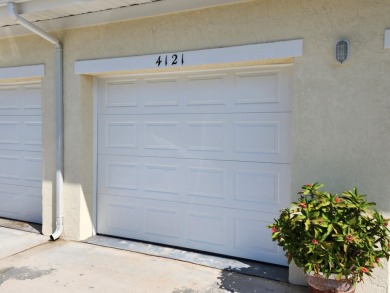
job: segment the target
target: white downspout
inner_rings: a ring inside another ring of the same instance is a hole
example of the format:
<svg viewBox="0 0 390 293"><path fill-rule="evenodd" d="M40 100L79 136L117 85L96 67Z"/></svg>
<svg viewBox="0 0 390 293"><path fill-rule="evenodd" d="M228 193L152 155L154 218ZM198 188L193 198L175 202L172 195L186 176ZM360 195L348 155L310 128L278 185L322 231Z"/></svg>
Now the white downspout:
<svg viewBox="0 0 390 293"><path fill-rule="evenodd" d="M63 86L62 69L63 63L62 59L63 52L61 43L49 34L41 29L20 16L16 10L14 3L8 2L7 4L8 12L12 19L36 34L55 45L56 53L56 230L50 237L53 241L59 238L63 231L63 188Z"/></svg>

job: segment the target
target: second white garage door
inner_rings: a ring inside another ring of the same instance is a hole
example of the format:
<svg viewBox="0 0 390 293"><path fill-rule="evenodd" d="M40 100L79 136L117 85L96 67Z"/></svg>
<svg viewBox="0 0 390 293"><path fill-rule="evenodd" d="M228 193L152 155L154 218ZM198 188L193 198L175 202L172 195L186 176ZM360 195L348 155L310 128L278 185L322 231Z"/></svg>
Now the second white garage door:
<svg viewBox="0 0 390 293"><path fill-rule="evenodd" d="M266 227L283 207L288 205L290 189L290 121L292 82L292 68L288 66L255 67L186 72L161 73L123 77L98 78L98 166L97 179L98 233L148 241L280 264L286 264L283 254L271 240L271 233Z"/></svg>
<svg viewBox="0 0 390 293"><path fill-rule="evenodd" d="M13 84L0 84L0 217L10 218L29 222L42 223L42 158L41 149L42 145L41 122L41 90L40 83L13 83Z"/></svg>

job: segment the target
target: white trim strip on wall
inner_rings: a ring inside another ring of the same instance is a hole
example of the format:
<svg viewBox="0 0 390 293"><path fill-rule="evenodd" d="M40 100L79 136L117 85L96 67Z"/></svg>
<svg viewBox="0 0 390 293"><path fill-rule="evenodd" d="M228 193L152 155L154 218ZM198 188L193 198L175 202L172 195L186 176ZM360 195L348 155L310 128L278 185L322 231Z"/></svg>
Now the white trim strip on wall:
<svg viewBox="0 0 390 293"><path fill-rule="evenodd" d="M45 66L43 64L39 65L22 66L16 67L8 67L0 68L0 79L24 78L41 77L45 75Z"/></svg>
<svg viewBox="0 0 390 293"><path fill-rule="evenodd" d="M97 77L94 77L93 84L93 202L92 225L92 234L93 236L97 235L97 167L98 147L98 119L97 96L98 91L97 86Z"/></svg>
<svg viewBox="0 0 390 293"><path fill-rule="evenodd" d="M386 29L388 30L385 30L385 36L384 47L386 48L390 48L390 29Z"/></svg>
<svg viewBox="0 0 390 293"><path fill-rule="evenodd" d="M84 60L75 62L75 74L83 74L96 75L100 73L105 73L122 71L150 69L174 67L189 66L197 66L211 64L219 64L233 62L244 62L269 59L278 59L296 57L302 56L303 52L303 39L296 39L298 40L281 41L266 43L211 49L181 52L175 52L141 56L135 56L114 58L93 60Z"/></svg>

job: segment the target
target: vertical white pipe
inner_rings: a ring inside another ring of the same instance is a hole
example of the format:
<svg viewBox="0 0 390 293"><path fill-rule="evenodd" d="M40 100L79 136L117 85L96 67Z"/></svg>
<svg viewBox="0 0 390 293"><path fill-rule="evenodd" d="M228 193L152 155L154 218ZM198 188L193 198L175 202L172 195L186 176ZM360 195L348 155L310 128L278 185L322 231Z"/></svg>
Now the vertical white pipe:
<svg viewBox="0 0 390 293"><path fill-rule="evenodd" d="M63 75L62 65L63 63L63 53L62 46L56 46L56 152L56 218L56 229L54 233L50 237L53 241L59 238L63 231Z"/></svg>
<svg viewBox="0 0 390 293"><path fill-rule="evenodd" d="M55 45L56 51L56 230L50 237L53 241L59 238L63 231L63 71L62 67L63 63L63 52L61 43L49 34L38 27L19 16L19 15L15 8L15 4L8 1L7 6L9 15L17 22L31 31Z"/></svg>

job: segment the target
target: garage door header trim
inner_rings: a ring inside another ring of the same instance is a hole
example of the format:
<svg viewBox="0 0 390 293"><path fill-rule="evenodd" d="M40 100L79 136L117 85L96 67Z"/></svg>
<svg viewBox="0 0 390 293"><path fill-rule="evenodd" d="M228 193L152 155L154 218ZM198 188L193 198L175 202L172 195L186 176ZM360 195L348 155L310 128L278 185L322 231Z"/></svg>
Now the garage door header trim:
<svg viewBox="0 0 390 293"><path fill-rule="evenodd" d="M303 50L303 39L281 41L257 44L200 50L193 51L165 53L159 54L140 56L134 56L115 58L75 61L75 74L82 74L97 75L103 73L161 68L156 61L160 59L164 68L186 66L198 66L210 64L220 64L232 62L247 62L271 59L279 59L297 57L302 56ZM178 60L177 64L172 64L175 56Z"/></svg>
<svg viewBox="0 0 390 293"><path fill-rule="evenodd" d="M38 65L21 66L15 67L8 67L0 68L0 79L24 78L43 77L45 74L45 66L42 64Z"/></svg>

